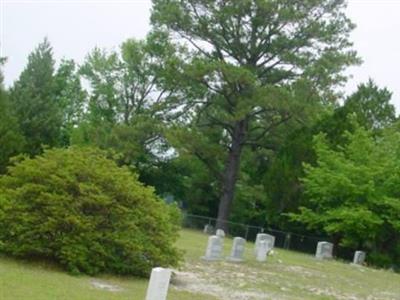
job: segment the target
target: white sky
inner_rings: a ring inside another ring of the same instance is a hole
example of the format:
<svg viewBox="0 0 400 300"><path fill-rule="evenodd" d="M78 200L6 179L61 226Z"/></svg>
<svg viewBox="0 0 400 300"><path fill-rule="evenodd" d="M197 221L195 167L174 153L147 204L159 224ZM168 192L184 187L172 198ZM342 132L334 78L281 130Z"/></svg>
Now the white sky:
<svg viewBox="0 0 400 300"><path fill-rule="evenodd" d="M151 5L151 0L45 0L0 0L0 56L8 56L8 61L4 69L5 79L7 86L16 80L26 63L27 57L34 47L47 36L52 44L56 59L71 58L80 64L88 52L96 46L110 48L117 48L125 40L130 37L143 38L150 28L149 21ZM348 72L353 75L345 89L346 93L350 93L355 90L358 83L367 81L369 77L375 80L380 87L386 87L393 92L392 102L400 113L400 76L395 72L400 70L400 0L349 0L347 14L357 26L352 35L354 47L365 62L359 67L351 67Z"/></svg>

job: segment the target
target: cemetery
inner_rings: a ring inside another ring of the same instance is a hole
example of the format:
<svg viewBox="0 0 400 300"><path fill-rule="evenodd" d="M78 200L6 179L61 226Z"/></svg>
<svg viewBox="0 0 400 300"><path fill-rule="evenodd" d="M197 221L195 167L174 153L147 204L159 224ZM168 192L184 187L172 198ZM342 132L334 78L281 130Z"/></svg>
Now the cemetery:
<svg viewBox="0 0 400 300"><path fill-rule="evenodd" d="M400 43L395 37L400 26L398 1L340 0L65 0L37 1L0 0L0 300L366 300L400 300L400 82L396 72L400 68L398 54Z"/></svg>
<svg viewBox="0 0 400 300"><path fill-rule="evenodd" d="M264 262L257 261L254 252L254 244L247 241L244 249L238 251L238 256L244 259L240 262L232 262L227 258L237 256L232 253L234 242L241 247L243 241L225 237L220 261L206 261L201 258L206 252L209 236L199 231L183 230L177 243L179 249L185 250L183 266L172 270L167 296L167 300L218 300L313 299L399 299L400 291L400 275L390 271L355 265L334 259L320 260L313 255L303 254L276 248L272 255L267 256ZM17 261L0 256L0 299L5 300L21 299L26 294L31 300L70 299L154 300L147 293L151 286L157 284L146 279L108 275L102 275L94 278L89 276L71 276L52 265L39 262ZM165 280L157 290L165 293ZM94 280L102 284L93 285Z"/></svg>

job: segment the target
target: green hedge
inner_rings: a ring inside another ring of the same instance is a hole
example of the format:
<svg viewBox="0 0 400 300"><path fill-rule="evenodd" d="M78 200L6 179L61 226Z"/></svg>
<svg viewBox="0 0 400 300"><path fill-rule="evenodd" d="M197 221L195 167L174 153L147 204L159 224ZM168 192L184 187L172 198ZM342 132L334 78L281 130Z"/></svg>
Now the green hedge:
<svg viewBox="0 0 400 300"><path fill-rule="evenodd" d="M26 158L11 167L7 175L0 177L0 251L17 257L28 258L42 258L54 260L73 273L95 274L101 272L146 276L153 266L176 266L179 261L179 251L173 246L178 235L180 216L176 208L167 205L154 195L153 189L142 185L128 169L119 167L101 151L96 149L72 147L68 149L59 149L47 150L44 154L33 159Z"/></svg>

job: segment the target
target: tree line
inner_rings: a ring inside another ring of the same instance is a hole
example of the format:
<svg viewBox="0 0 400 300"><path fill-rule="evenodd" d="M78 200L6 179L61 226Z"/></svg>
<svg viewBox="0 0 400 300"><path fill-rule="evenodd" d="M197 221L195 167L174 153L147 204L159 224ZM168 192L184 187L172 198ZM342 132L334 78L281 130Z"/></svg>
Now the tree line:
<svg viewBox="0 0 400 300"><path fill-rule="evenodd" d="M400 229L399 225L400 203L396 185L399 154L397 150L398 123L390 92L377 86L372 80L360 85L352 95L344 97L339 89L347 80L343 70L361 62L348 37L354 26L344 13L346 2L341 0L294 1L267 0L225 1L193 0L153 0L151 31L144 40L128 39L117 52L97 48L90 52L81 66L71 60L54 61L52 46L46 39L33 50L23 71L10 88L1 87L0 154L0 172L5 173L14 156L21 154L32 156L42 153L44 148L92 145L110 152L119 165L125 165L138 174L141 182L154 187L159 195L179 202L182 208L191 213L217 217L219 228L226 229L226 220L279 228L303 233L324 234L334 237L336 243L354 247L363 247L376 253L375 261L387 265L400 260Z"/></svg>

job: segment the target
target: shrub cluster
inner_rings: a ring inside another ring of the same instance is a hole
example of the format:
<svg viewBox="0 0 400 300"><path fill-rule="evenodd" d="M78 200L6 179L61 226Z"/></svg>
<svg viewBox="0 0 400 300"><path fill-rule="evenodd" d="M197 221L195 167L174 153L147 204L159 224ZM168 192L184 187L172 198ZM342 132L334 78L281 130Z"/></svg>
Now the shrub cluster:
<svg viewBox="0 0 400 300"><path fill-rule="evenodd" d="M95 274L101 272L146 276L153 266L173 266L179 262L179 251L173 246L179 231L179 211L174 207L168 206L153 194L153 189L142 185L129 169L119 167L101 151L93 148L78 148L72 147L68 149L59 149L47 150L44 154L33 159L27 158L15 163L9 170L8 174L0 178L0 251L16 257L29 258L42 258L54 260L73 273Z"/></svg>

